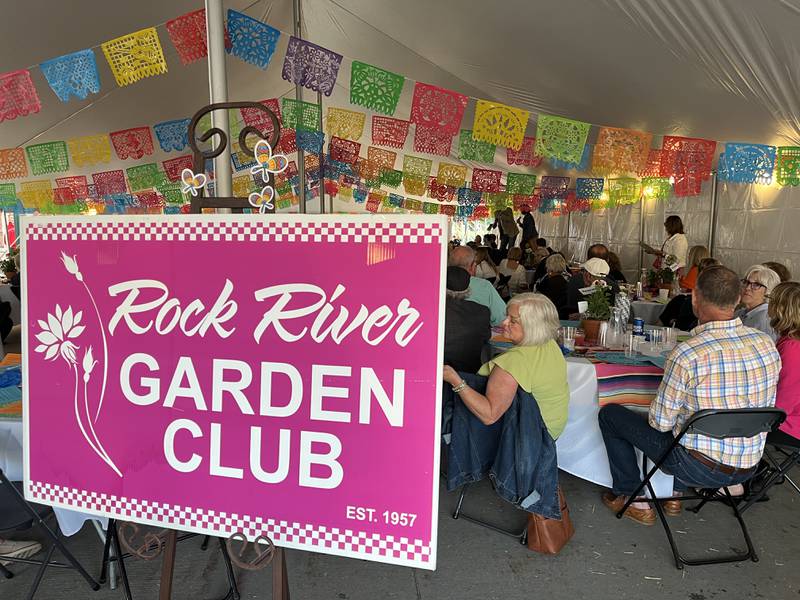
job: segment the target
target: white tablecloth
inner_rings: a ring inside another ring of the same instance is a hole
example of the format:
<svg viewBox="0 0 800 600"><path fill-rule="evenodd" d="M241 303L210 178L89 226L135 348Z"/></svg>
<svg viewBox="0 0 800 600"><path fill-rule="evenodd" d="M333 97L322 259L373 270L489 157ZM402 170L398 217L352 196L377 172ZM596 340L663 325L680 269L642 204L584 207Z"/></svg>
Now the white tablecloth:
<svg viewBox="0 0 800 600"><path fill-rule="evenodd" d="M666 305L658 302L648 301L635 301L631 303L631 312L632 318L640 318L644 319L645 324L652 325L661 325L659 318Z"/></svg>
<svg viewBox="0 0 800 600"><path fill-rule="evenodd" d="M23 436L21 420L1 419L0 424L0 467L11 481L21 481L23 477L23 453L22 446ZM104 530L107 526L107 519L62 508L53 508L62 533L66 536L71 536L78 532L86 521L94 519L99 520Z"/></svg>
<svg viewBox="0 0 800 600"><path fill-rule="evenodd" d="M598 421L599 408L597 379L594 366L587 359L577 358L567 358L567 372L570 391L569 411L567 425L557 441L558 464L559 468L573 475L608 488L612 488L612 479L607 455ZM659 471L653 479L653 485L657 496L672 496L672 477ZM637 452L637 460L641 465L641 453Z"/></svg>

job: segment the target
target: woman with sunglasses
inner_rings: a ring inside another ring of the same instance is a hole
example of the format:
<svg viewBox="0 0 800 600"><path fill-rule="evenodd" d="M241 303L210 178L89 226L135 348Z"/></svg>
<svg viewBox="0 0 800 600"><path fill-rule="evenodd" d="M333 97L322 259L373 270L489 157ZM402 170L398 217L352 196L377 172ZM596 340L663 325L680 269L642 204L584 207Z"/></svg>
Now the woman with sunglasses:
<svg viewBox="0 0 800 600"><path fill-rule="evenodd" d="M746 275L742 282L742 288L741 303L743 307L736 314L745 326L755 328L769 335L774 341L778 338L771 325L768 313L768 306L769 296L774 288L780 283L780 278L775 272L763 265L755 265L748 270Z"/></svg>

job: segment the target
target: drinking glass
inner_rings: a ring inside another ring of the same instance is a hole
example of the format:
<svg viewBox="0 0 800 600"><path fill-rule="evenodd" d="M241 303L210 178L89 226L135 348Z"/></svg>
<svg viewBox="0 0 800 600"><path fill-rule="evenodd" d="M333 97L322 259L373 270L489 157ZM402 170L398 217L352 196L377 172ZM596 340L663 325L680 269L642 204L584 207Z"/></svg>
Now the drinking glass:
<svg viewBox="0 0 800 600"><path fill-rule="evenodd" d="M636 360L638 357L639 344L642 339L640 336L635 335L631 332L625 334L625 342L624 346L625 356L627 358Z"/></svg>
<svg viewBox="0 0 800 600"><path fill-rule="evenodd" d="M577 330L576 327L570 326L563 326L560 331L562 342L562 346L568 350L574 351L575 347L575 339Z"/></svg>

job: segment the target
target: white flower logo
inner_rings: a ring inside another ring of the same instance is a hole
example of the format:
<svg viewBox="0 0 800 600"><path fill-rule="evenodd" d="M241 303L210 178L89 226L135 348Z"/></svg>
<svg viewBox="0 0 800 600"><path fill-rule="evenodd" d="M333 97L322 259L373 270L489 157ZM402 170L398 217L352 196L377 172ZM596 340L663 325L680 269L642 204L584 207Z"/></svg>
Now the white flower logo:
<svg viewBox="0 0 800 600"><path fill-rule="evenodd" d="M43 354L46 361L54 361L60 356L73 372L75 381L74 392L74 408L76 421L85 440L96 454L118 475L123 476L103 446L94 427L102 407L107 377L108 352L105 331L96 302L80 271L76 256L70 256L62 252L61 259L67 272L83 285L93 305L100 327L103 345L103 375L97 409L93 419L89 407L89 384L92 372L99 361L94 358L91 344L85 351L79 365L77 353L81 348L76 343L87 327L81 323L83 311L74 312L70 305L64 310L57 304L53 313L47 313L46 320L36 321L41 330L35 336L39 344L34 349L36 353ZM83 385L83 397L81 403L79 383L82 379Z"/></svg>
<svg viewBox="0 0 800 600"><path fill-rule="evenodd" d="M55 314L47 314L47 322L39 320L38 324L42 331L35 336L40 343L34 350L39 353L45 353L45 360L55 360L59 354L70 364L74 364L76 360L76 351L78 347L71 341L78 338L84 330L86 326L80 325L82 310L73 315L71 306L62 312L60 305L56 305Z"/></svg>

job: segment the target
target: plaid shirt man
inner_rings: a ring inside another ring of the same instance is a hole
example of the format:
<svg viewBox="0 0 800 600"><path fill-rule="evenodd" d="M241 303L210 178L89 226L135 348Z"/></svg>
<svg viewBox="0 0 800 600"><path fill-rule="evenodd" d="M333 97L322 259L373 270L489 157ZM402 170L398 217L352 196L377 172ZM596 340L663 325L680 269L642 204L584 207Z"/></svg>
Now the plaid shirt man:
<svg viewBox="0 0 800 600"><path fill-rule="evenodd" d="M688 418L697 411L708 409L728 409L774 407L776 390L781 363L777 349L771 339L760 331L743 326L739 318L728 321L712 321L695 328L690 339L675 348L666 361L664 377L649 412L649 425L660 431L671 431L677 436ZM735 467L745 469L755 466L762 456L766 433L750 438L731 438L719 440L695 434L687 434L680 442L685 448L696 450L714 461Z"/></svg>

